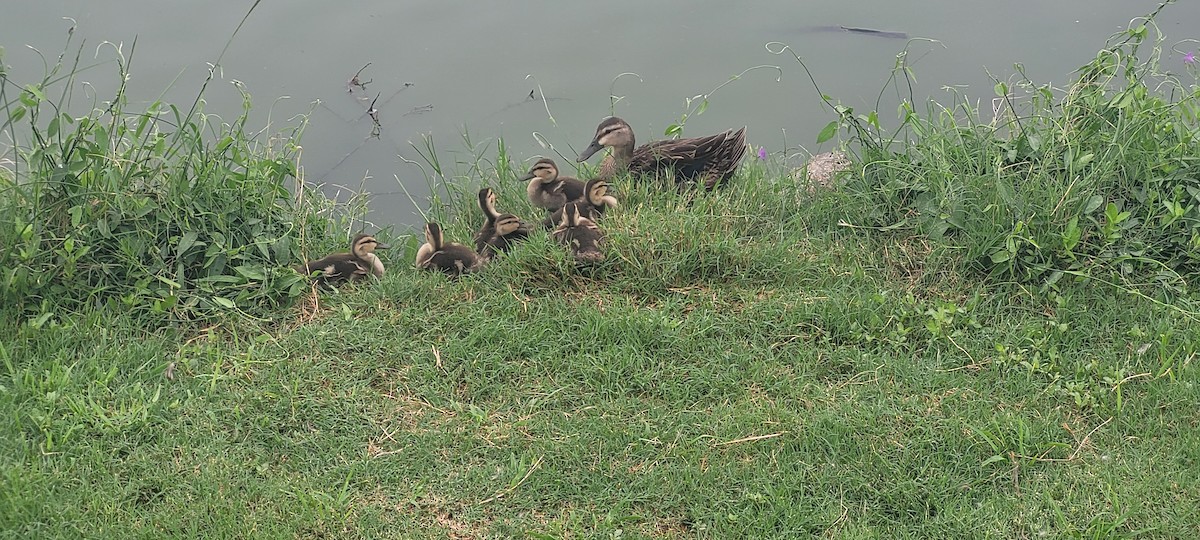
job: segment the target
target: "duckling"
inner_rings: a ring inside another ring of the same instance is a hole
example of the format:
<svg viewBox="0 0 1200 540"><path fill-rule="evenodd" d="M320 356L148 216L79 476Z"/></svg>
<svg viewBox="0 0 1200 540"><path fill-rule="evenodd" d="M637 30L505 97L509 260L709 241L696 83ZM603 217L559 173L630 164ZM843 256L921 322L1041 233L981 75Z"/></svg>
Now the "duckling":
<svg viewBox="0 0 1200 540"><path fill-rule="evenodd" d="M552 234L557 241L570 249L575 259L581 262L590 263L595 263L603 261L605 257L600 248L604 240L604 233L592 220L581 215L579 203L568 203L563 207L562 218L558 226Z"/></svg>
<svg viewBox="0 0 1200 540"><path fill-rule="evenodd" d="M670 169L674 171L677 182L698 182L708 190L731 177L736 170L745 152L745 126L737 131L729 130L723 133L701 137L655 141L635 148L635 138L631 126L619 117L608 117L600 123L592 141L577 158L577 162L584 162L597 152L606 147L614 149L601 163L599 178L609 179L622 172L628 171L636 175L653 175Z"/></svg>
<svg viewBox="0 0 1200 540"><path fill-rule="evenodd" d="M294 268L299 273L312 276L318 281L328 284L338 284L348 281L357 281L369 275L381 277L385 270L383 264L374 252L378 249L388 249L388 245L380 243L374 236L367 234L357 234L350 244L350 252L331 254L323 258L305 263Z"/></svg>
<svg viewBox="0 0 1200 540"><path fill-rule="evenodd" d="M528 180L527 196L532 205L552 211L563 206L566 202L579 199L584 193L584 182L571 177L560 176L558 168L554 160L547 158L542 158L537 161L528 173L519 179L523 181Z"/></svg>
<svg viewBox="0 0 1200 540"><path fill-rule="evenodd" d="M474 238L477 253L486 259L490 259L498 253L505 251L515 242L525 239L531 231L530 225L513 214L499 214L495 208L496 193L489 188L482 188L478 194L478 204L486 218L486 222L477 233Z"/></svg>
<svg viewBox="0 0 1200 540"><path fill-rule="evenodd" d="M609 183L603 179L595 178L588 181L585 185L585 196L570 202L579 204L579 211L581 216L595 221L609 208L618 208L619 204L616 198L608 193ZM562 220L563 208L559 208L550 214L543 222L543 226L547 229L552 229Z"/></svg>
<svg viewBox="0 0 1200 540"><path fill-rule="evenodd" d="M424 229L426 241L418 250L415 261L416 268L430 270L438 270L452 276L456 276L474 271L482 267L486 261L469 248L461 244L455 243L445 243L440 225L435 222L428 222Z"/></svg>

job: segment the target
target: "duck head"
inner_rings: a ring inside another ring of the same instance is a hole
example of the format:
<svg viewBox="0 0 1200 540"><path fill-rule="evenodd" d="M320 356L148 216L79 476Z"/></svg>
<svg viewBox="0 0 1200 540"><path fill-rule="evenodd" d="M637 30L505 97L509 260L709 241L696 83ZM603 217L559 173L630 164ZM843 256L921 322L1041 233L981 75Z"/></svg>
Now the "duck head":
<svg viewBox="0 0 1200 540"><path fill-rule="evenodd" d="M426 239L426 243L436 252L441 250L443 246L443 235L442 230L439 224L434 222L430 222L425 225L424 231Z"/></svg>
<svg viewBox="0 0 1200 540"><path fill-rule="evenodd" d="M496 232L501 236L505 236L515 233L521 226L521 219L512 214L502 214L497 219L495 225Z"/></svg>
<svg viewBox="0 0 1200 540"><path fill-rule="evenodd" d="M562 228L574 227L579 225L580 221L579 209L577 203L568 203L563 208L562 219L559 225Z"/></svg>
<svg viewBox="0 0 1200 540"><path fill-rule="evenodd" d="M584 162L596 153L607 147L615 147L632 149L635 145L635 138L631 126L621 118L615 117L608 117L598 125L594 137L589 146L582 151L577 159L577 162Z"/></svg>
<svg viewBox="0 0 1200 540"><path fill-rule="evenodd" d="M619 207L618 201L613 196L608 194L609 185L607 181L597 178L588 181L585 187L585 192L589 203L596 208L615 208Z"/></svg>
<svg viewBox="0 0 1200 540"><path fill-rule="evenodd" d="M495 192L489 188L482 188L478 194L478 206L487 218L489 222L493 222L500 216L495 209L495 202L497 197Z"/></svg>
<svg viewBox="0 0 1200 540"><path fill-rule="evenodd" d="M351 252L357 257L361 259L366 259L378 249L387 249L391 246L379 242L373 235L365 234L357 234L351 242Z"/></svg>
<svg viewBox="0 0 1200 540"><path fill-rule="evenodd" d="M527 174L518 179L524 181L536 178L543 183L551 183L558 179L559 172L556 164L552 159L546 158L542 158L537 161Z"/></svg>

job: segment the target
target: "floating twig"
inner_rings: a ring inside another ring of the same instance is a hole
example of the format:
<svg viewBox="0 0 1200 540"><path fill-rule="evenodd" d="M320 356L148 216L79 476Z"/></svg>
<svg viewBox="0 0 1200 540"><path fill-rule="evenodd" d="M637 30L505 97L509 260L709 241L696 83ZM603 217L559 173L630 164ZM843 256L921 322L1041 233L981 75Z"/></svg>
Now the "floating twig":
<svg viewBox="0 0 1200 540"><path fill-rule="evenodd" d="M369 62L361 68L355 74L347 83L347 91L352 92L355 87L361 88L364 91L366 91L366 86L374 80L370 79L364 82L360 78L361 73L372 64Z"/></svg>
<svg viewBox="0 0 1200 540"><path fill-rule="evenodd" d="M382 93L377 93L377 95L368 107L367 112L373 123L373 127L370 136L373 138L379 138L382 128L379 116L379 111L375 106L381 94Z"/></svg>

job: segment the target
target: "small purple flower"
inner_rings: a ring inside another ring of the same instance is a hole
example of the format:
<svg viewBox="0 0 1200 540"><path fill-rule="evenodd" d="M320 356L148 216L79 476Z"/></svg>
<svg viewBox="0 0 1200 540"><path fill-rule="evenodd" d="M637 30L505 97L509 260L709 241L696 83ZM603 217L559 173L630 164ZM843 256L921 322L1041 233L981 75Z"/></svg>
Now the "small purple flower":
<svg viewBox="0 0 1200 540"><path fill-rule="evenodd" d="M759 160L761 160L765 161L767 158L767 152L765 148L766 147L760 147L757 152L757 156Z"/></svg>
<svg viewBox="0 0 1200 540"><path fill-rule="evenodd" d="M1196 57L1195 52L1189 52L1184 55L1183 59L1184 63L1189 64L1194 64L1196 61Z"/></svg>

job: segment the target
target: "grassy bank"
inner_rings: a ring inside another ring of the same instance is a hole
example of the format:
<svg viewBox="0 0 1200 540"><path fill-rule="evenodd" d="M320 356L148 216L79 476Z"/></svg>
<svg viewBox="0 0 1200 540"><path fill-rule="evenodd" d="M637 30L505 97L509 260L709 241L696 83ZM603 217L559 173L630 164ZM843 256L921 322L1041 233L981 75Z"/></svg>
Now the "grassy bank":
<svg viewBox="0 0 1200 540"><path fill-rule="evenodd" d="M539 238L479 276L457 281L399 269L376 284L322 299L316 312L296 310L282 327L232 323L198 333L165 334L84 317L62 327L5 326L3 408L10 411L4 434L5 529L17 536L133 535L368 537L747 537L774 535L1016 537L1048 535L1186 537L1195 532L1200 493L1195 324L1162 305L1106 287L1072 286L1047 297L1017 285L985 283L930 260L926 242L849 230L798 215L788 189L763 192L761 177L691 206L647 196L609 220L614 260L591 275L576 272L555 246ZM807 201L810 215L827 215L834 200Z"/></svg>
<svg viewBox="0 0 1200 540"><path fill-rule="evenodd" d="M163 305L159 296L92 295L30 298L10 280L0 330L0 537L592 538L941 537L1189 538L1200 534L1200 383L1193 237L1200 199L1188 189L1197 148L1196 93L1163 94L1144 83L1158 73L1123 69L1155 62L1123 53L1119 63L1097 65L1122 76L1098 87L1091 81L998 125L982 124L970 109L909 116L895 129L841 108L857 168L834 189L810 191L777 161L748 161L730 187L717 193L683 195L621 180L622 210L605 216L609 259L595 268L577 268L552 241L540 234L479 274L454 281L408 268L413 250L387 253L390 273L378 282L288 303L286 290L252 274L220 294L239 309L212 311L202 302ZM320 214L276 196L288 215L273 222L339 243ZM501 185L501 208L532 215L506 164L483 181ZM466 210L443 218L450 238L465 242L480 219ZM203 283L226 283L184 273L177 289L180 303ZM299 254L268 251L258 263L268 275ZM219 138L197 138L188 155L207 155ZM37 182L33 175L3 193L23 197ZM1091 119L1118 131L1079 128ZM39 247L64 240L35 234Z"/></svg>

